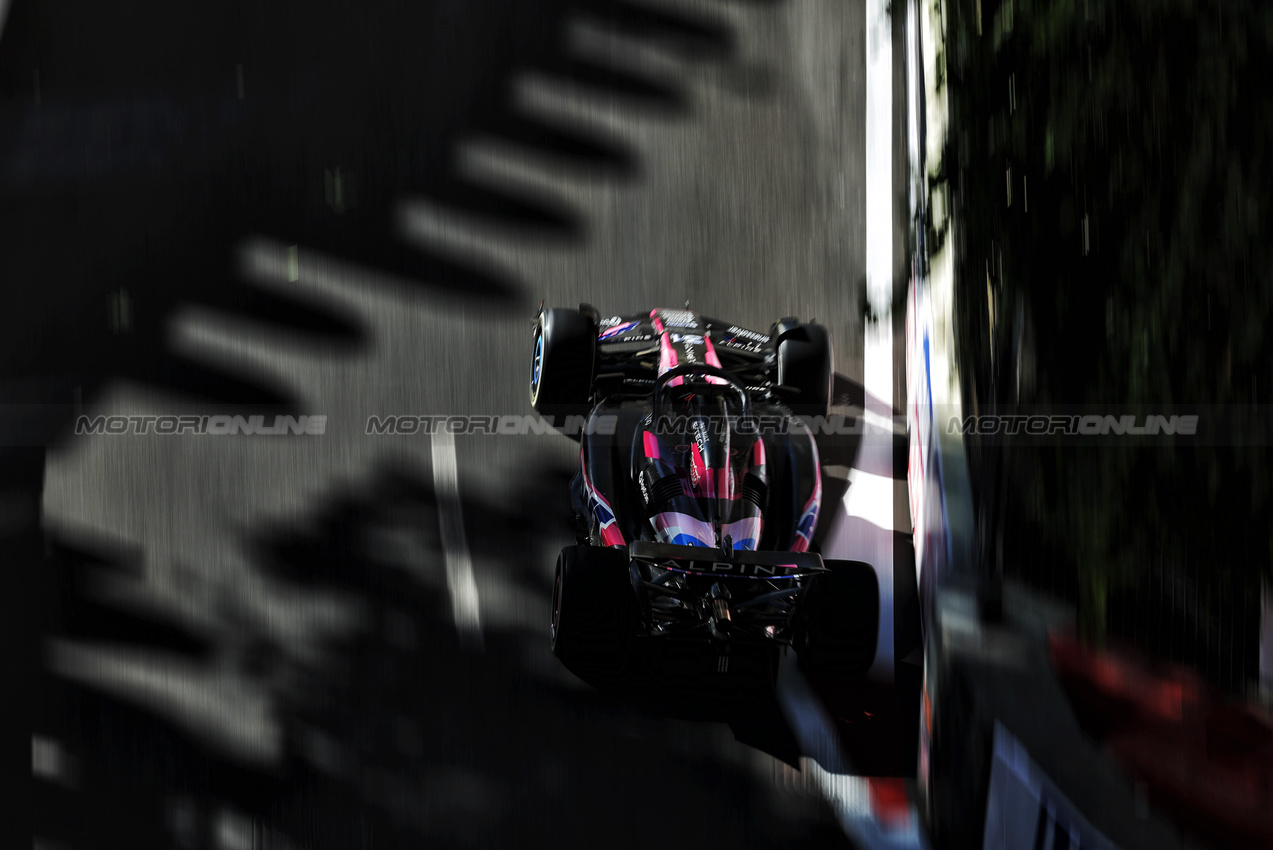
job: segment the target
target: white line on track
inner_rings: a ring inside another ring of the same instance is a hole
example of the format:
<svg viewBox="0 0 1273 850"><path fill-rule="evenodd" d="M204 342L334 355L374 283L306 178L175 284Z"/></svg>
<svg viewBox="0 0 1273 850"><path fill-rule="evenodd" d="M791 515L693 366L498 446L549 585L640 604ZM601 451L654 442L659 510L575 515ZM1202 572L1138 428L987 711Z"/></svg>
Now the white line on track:
<svg viewBox="0 0 1273 850"><path fill-rule="evenodd" d="M465 534L458 485L458 476L454 436L444 431L432 435L432 466L435 492L437 497L441 538L445 561L448 587L451 597L454 621L461 637L481 641L481 631L479 599L472 563Z"/></svg>
<svg viewBox="0 0 1273 850"><path fill-rule="evenodd" d="M893 70L891 25L886 0L867 0L865 7L866 76L865 145L866 296L877 320L866 319L864 330L863 375L866 417L892 417L894 356L891 312L894 283L893 277L892 88ZM894 503L892 487L865 474L862 470L892 470L892 435L870 431L863 438L847 492L828 542L833 556L865 561L874 567L880 582L880 616L876 658L868 674L873 678L890 682L893 678L893 549Z"/></svg>
<svg viewBox="0 0 1273 850"><path fill-rule="evenodd" d="M866 74L865 147L866 262L868 301L883 320L891 311L893 288L892 269L893 257L892 234L893 225L892 148L892 32L886 0L867 0L865 7ZM891 386L891 347L884 350L888 357L882 377ZM891 392L881 393L871 393L881 399L892 399ZM864 379L869 382L873 375L868 368ZM872 392L868 382L867 393Z"/></svg>
<svg viewBox="0 0 1273 850"><path fill-rule="evenodd" d="M850 516L859 517L885 533L891 539L893 530L896 482L892 477L875 474L855 468L849 471L849 493L853 494L852 498L846 493L845 501L846 511Z"/></svg>
<svg viewBox="0 0 1273 850"><path fill-rule="evenodd" d="M891 24L886 0L868 0L865 4L866 63L865 190L867 299L878 321L865 323L863 363L864 418L886 417L892 422L893 376L892 302L893 290L892 81L893 77ZM878 679L893 680L893 535L895 511L893 482L856 468L850 472L850 486L843 500L843 513L829 543L838 545L833 555L867 561L874 566L880 581L881 609L877 656L868 675ZM868 782L864 778L830 772L812 761L807 766L825 797L830 801L845 832L864 848L926 848L913 807L902 824L885 825L873 816ZM867 469L892 469L893 435L871 431L863 439L855 466Z"/></svg>
<svg viewBox="0 0 1273 850"><path fill-rule="evenodd" d="M864 470L892 469L893 342L891 309L893 292L892 79L892 32L886 0L869 0L865 3L866 67L865 186L867 299L877 320L865 322L863 365L864 419L891 424L886 434L870 429L861 444L840 513L834 517L823 551L831 557L866 561L874 567L880 580L881 610L877 656L868 675L875 679L893 680L893 550L895 481ZM926 848L913 807L902 824L884 824L873 813L868 780L848 774L837 756L825 759L831 771L809 758L803 763L825 798L831 803L845 833L865 848ZM791 665L779 673L779 701L806 753L821 754L835 737L833 723Z"/></svg>
<svg viewBox="0 0 1273 850"><path fill-rule="evenodd" d="M893 279L892 94L892 33L885 0L866 0L866 58L865 194L867 299L876 318L865 319L863 356L864 418L873 424L886 424L887 434L871 428L864 434L840 508L832 518L823 545L824 557L864 561L874 567L880 586L880 613L876 657L867 675L878 681L890 682L894 679L893 560L894 496L892 484L879 481L879 470L893 470L892 406L894 358L891 315Z"/></svg>
<svg viewBox="0 0 1273 850"><path fill-rule="evenodd" d="M913 176L920 173L919 105L918 92L919 74L916 62L918 56L917 13L914 2L910 2L907 7L906 28L906 54L905 58L907 87L907 108L908 134L907 132L909 173L913 177L909 182L909 208L913 218L919 203L918 188Z"/></svg>

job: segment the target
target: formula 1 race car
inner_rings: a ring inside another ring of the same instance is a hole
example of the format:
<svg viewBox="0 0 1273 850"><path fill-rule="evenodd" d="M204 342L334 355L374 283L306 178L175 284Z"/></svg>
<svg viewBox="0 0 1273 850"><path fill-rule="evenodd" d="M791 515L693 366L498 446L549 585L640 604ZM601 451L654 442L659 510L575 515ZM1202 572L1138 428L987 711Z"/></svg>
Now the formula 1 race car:
<svg viewBox="0 0 1273 850"><path fill-rule="evenodd" d="M772 686L783 647L793 647L802 669L824 675L861 673L870 665L876 646L880 596L876 573L864 562L823 560L812 548L823 494L818 447L804 416L827 414L834 370L832 346L825 328L786 317L761 333L684 310L656 309L644 314L602 319L595 308L582 304L579 309L542 309L536 317L529 392L532 406L581 441L580 467L570 486L577 545L566 547L558 557L552 599L551 642L553 653L576 675L599 688L657 681L719 690L726 683Z"/></svg>

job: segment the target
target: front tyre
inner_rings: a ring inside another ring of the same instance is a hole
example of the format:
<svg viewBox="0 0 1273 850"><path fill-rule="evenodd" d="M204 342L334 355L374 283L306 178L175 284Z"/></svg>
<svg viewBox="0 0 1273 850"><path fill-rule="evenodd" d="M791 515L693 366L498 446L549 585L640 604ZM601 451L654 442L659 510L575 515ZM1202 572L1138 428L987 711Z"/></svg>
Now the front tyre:
<svg viewBox="0 0 1273 850"><path fill-rule="evenodd" d="M637 599L630 580L630 562L625 548L603 548L586 545L564 547L558 559L555 574L552 604L551 647L554 654L570 670L585 681L597 687L609 687L620 683L627 671L630 645L637 619Z"/></svg>
<svg viewBox="0 0 1273 850"><path fill-rule="evenodd" d="M553 308L540 312L535 327L529 386L530 403L540 415L553 417L558 426L569 416L585 416L590 410L590 400L594 375L598 328L594 318L577 310Z"/></svg>
<svg viewBox="0 0 1273 850"><path fill-rule="evenodd" d="M776 365L776 383L783 388L787 403L795 413L808 416L826 416L830 407L834 374L834 358L833 347L827 330L819 324L797 322L793 319L783 319L770 330L774 341Z"/></svg>

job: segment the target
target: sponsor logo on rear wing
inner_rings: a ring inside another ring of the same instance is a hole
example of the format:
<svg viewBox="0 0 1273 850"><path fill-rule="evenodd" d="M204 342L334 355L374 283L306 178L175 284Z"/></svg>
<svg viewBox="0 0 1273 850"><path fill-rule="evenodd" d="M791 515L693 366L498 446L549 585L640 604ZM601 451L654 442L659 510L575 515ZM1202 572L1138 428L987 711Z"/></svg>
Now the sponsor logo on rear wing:
<svg viewBox="0 0 1273 850"><path fill-rule="evenodd" d="M735 550L730 558L723 557L724 553L715 548L635 541L628 547L631 558L658 564L675 571L701 575L747 578L796 578L828 572L819 555L805 552L761 552L746 550Z"/></svg>

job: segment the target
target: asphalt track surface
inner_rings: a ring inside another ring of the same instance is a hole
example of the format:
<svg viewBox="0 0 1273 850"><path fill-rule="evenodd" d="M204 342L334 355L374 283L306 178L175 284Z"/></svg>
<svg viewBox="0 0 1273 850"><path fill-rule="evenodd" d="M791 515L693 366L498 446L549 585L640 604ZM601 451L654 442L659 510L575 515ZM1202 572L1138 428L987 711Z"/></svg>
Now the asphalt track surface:
<svg viewBox="0 0 1273 850"><path fill-rule="evenodd" d="M779 759L738 741L728 725L647 715L585 688L550 657L546 625L553 558L570 537L563 504L578 447L563 436L367 436L372 414L525 414L531 319L537 305L596 304L606 315L681 304L761 330L782 315L818 319L834 336L841 402L861 407L865 269L863 4L839 0L557 2L239 2L199 5L17 0L0 35L0 222L5 402L39 404L27 429L50 447L5 447L5 544L12 560L4 595L20 667L5 742L35 764L7 827L56 847L356 847L839 846L847 842L816 786ZM323 437L72 436L77 413L327 415ZM850 446L827 462L851 465ZM899 272L904 238L893 235Z"/></svg>

